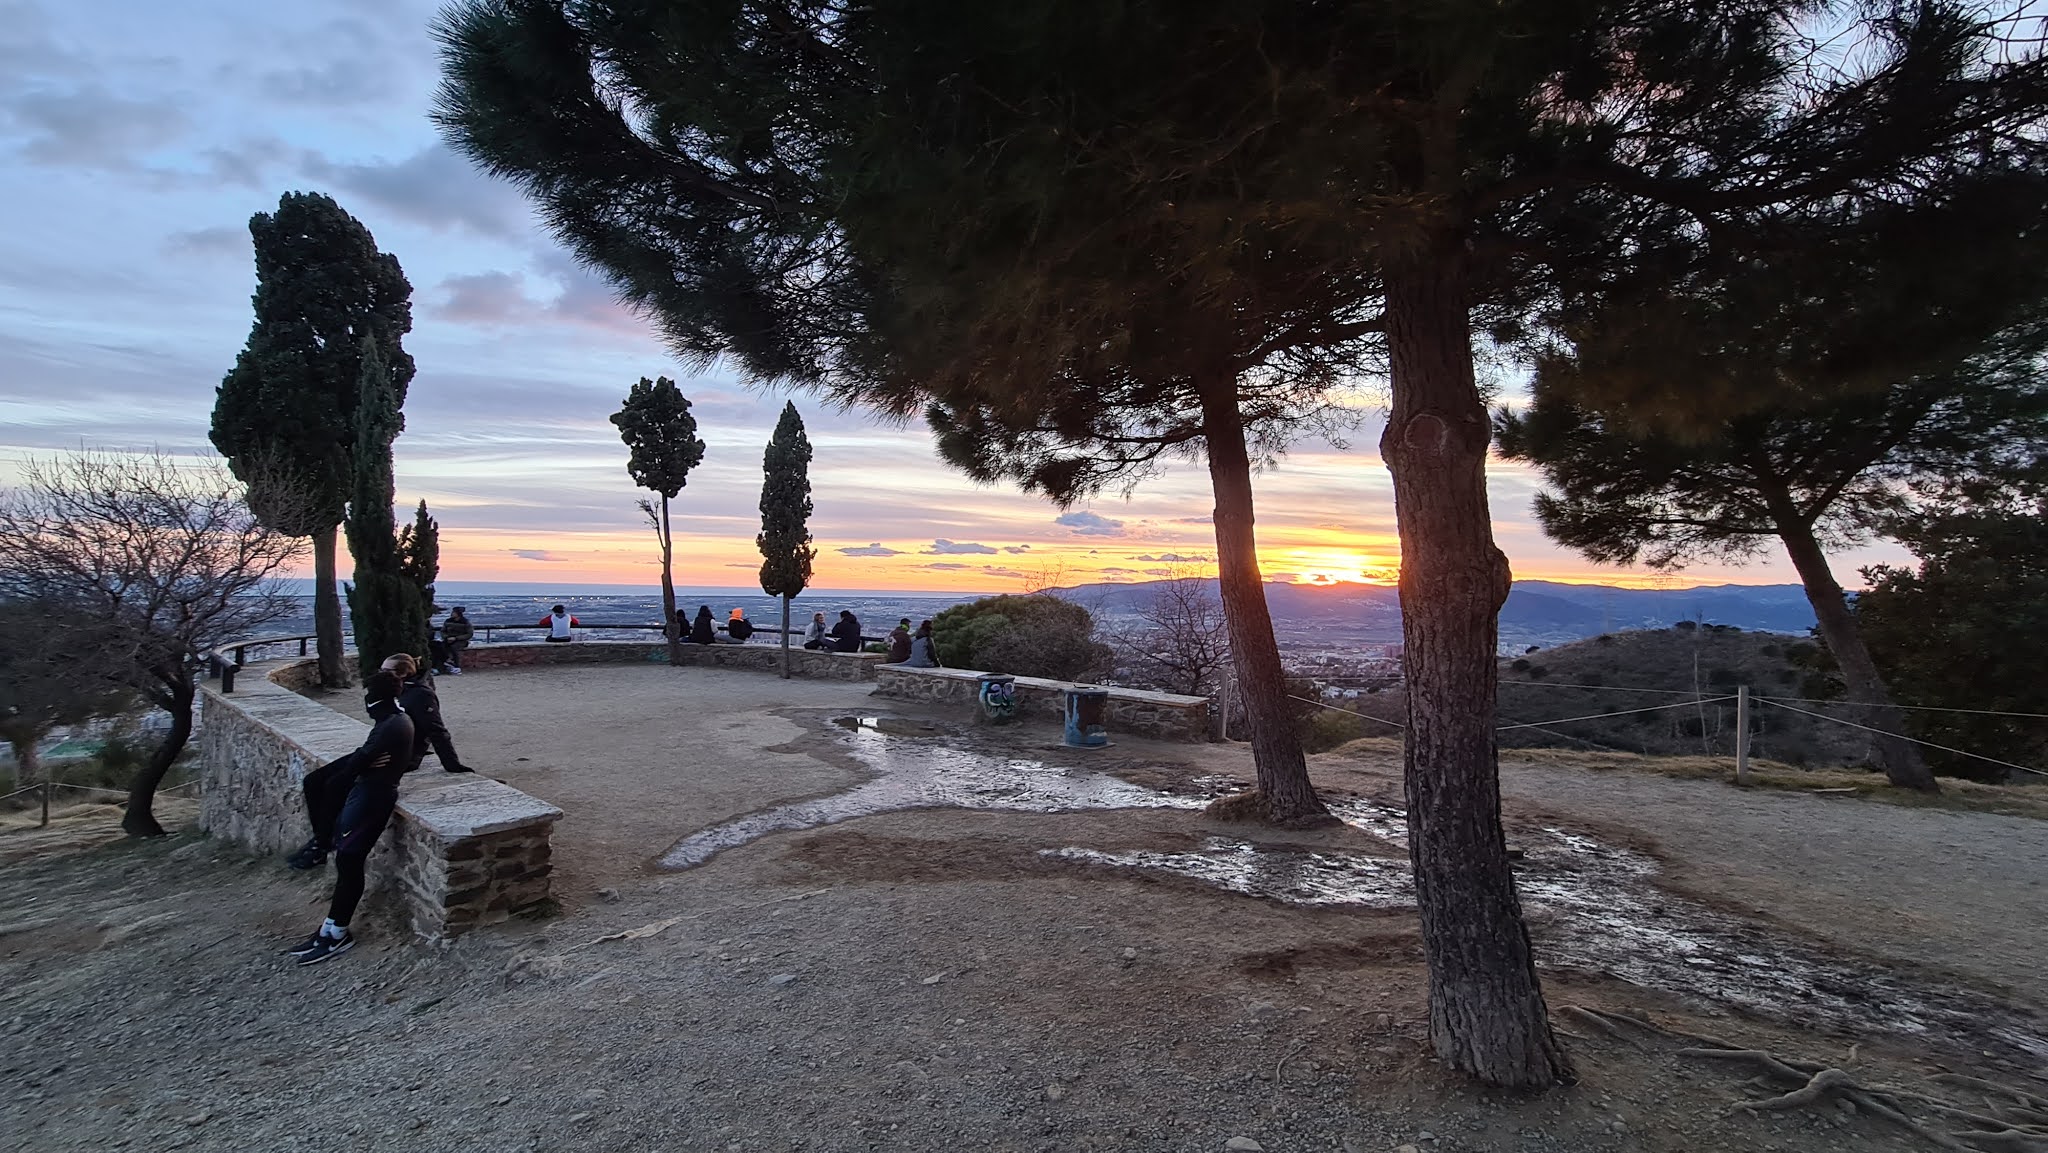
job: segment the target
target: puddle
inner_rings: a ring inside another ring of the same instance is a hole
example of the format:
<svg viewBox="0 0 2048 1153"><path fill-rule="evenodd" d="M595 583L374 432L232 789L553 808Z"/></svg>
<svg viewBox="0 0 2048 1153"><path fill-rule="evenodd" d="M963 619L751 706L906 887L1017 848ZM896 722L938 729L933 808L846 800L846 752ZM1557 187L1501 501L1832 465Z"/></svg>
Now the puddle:
<svg viewBox="0 0 2048 1153"><path fill-rule="evenodd" d="M1972 993L1898 978L1880 966L1851 964L1653 885L1658 864L1646 856L1557 828L1520 838L1517 883L1542 964L1600 971L1631 983L1802 1025L1909 1034L1937 1034L2035 1061L2048 1060L2048 1030L2021 1011ZM1048 856L1094 864L1173 873L1236 893L1310 907L1400 908L1414 906L1413 883L1407 861L1339 850L1266 849L1233 838L1211 837L1198 852L1111 852L1074 848L1040 850ZM1394 844L1405 844L1406 824L1400 811L1366 802L1339 802L1331 807L1344 821Z"/></svg>
<svg viewBox="0 0 2048 1153"><path fill-rule="evenodd" d="M1054 765L1035 758L993 756L965 750L942 739L944 731L908 719L881 717L841 717L832 723L849 731L850 752L877 775L840 794L766 809L713 826L680 840L659 859L663 868L684 869L699 865L717 853L775 832L811 829L883 812L933 807L1050 813L1090 809L1149 808L1202 808L1210 796L1179 796L1132 784L1099 771Z"/></svg>
<svg viewBox="0 0 2048 1153"><path fill-rule="evenodd" d="M1936 1035L2037 1063L2048 1060L2048 1022L1982 995L1899 977L1879 965L1853 964L1657 887L1655 859L1562 829L1546 828L1518 837L1517 886L1531 921L1540 965L1601 971L1633 984L1665 991L1707 1007L1727 1006L1796 1024L1874 1032ZM833 719L848 750L875 775L840 794L761 810L703 830L678 841L659 861L667 869L687 869L770 833L817 828L877 813L934 807L1043 813L1122 808L1200 808L1232 785L1222 778L1199 778L1188 796L1137 785L1097 770L966 750L945 730L906 717L852 716ZM1233 893L1307 907L1392 909L1414 906L1413 882L1406 859L1338 849L1264 848L1236 838L1216 836L1185 852L1042 849L1044 855L1083 864L1172 873ZM1403 811L1363 800L1337 800L1330 807L1342 820L1392 846L1406 845L1407 829Z"/></svg>

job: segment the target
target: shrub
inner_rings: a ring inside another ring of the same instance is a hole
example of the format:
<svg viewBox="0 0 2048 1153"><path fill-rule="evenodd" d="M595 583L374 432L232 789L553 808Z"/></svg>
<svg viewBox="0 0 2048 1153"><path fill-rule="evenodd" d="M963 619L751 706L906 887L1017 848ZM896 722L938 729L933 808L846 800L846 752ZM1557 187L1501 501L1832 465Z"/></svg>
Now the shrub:
<svg viewBox="0 0 2048 1153"><path fill-rule="evenodd" d="M1673 625L1674 629L1681 632L1690 632L1695 630L1696 626L1695 622L1687 620L1682 620Z"/></svg>
<svg viewBox="0 0 2048 1153"><path fill-rule="evenodd" d="M933 619L934 633L942 662L951 667L1077 681L1108 665L1111 655L1109 648L1093 639L1093 618L1085 608L1046 593L1023 596L994 596L946 609Z"/></svg>

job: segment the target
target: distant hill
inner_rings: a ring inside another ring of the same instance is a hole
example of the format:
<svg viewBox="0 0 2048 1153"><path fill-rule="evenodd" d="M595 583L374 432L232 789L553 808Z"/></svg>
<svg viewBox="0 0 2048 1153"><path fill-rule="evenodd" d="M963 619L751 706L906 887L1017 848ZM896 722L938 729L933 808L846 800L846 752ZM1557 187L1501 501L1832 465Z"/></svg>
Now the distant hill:
<svg viewBox="0 0 2048 1153"><path fill-rule="evenodd" d="M1675 589L1635 589L1538 581L1516 581L1499 618L1503 644L1554 644L1620 630L1664 628L1684 620L1731 625L1744 629L1803 633L1816 622L1799 585L1722 585ZM1397 591L1389 586L1346 583L1319 585L1272 582L1264 586L1276 624L1297 629L1330 629L1356 640L1388 643L1400 641L1401 618ZM1089 584L1052 591L1111 616L1135 613L1150 597L1158 581L1126 584Z"/></svg>
<svg viewBox="0 0 2048 1153"><path fill-rule="evenodd" d="M1756 696L1808 697L1810 670L1795 658L1816 648L1806 637L1723 627L1626 630L1503 659L1500 669L1499 711L1502 725L1530 725L1501 732L1502 747L1592 748L1643 754L1733 756L1736 708L1731 700L1697 705L1672 694L1730 695L1744 685ZM1869 757L1868 742L1859 732L1760 704L1752 714L1753 755L1797 765L1862 765ZM1398 720L1405 716L1404 692L1397 685L1329 703L1370 716ZM1325 714L1315 744L1324 748L1351 735L1384 735L1384 727ZM1557 724L1555 718L1623 713Z"/></svg>

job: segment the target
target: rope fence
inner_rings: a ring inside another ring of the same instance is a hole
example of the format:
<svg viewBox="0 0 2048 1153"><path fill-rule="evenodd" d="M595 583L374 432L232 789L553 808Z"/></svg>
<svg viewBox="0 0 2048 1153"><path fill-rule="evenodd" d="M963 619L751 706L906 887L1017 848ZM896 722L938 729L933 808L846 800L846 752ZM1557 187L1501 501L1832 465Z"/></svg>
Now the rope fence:
<svg viewBox="0 0 2048 1153"><path fill-rule="evenodd" d="M1853 701L1764 696L1747 693L1702 696L1696 691L1661 689L1644 687L1512 681L1502 681L1500 687L1518 686L1675 696L1685 698L1668 704L1498 725L1496 731L1533 730L1607 751L1623 752L1599 742L1554 730L1549 726L1737 701L1739 726L1746 736L1748 703L1755 702L1883 737L1890 737L1937 750L2037 776L2048 777L2048 771L1798 707L1802 703L1847 708L1876 707ZM1953 714L2048 720L2048 714L1929 706L1892 705L1896 709ZM1405 731L1405 724L1313 698L1290 694L1287 698ZM1738 780L1747 780L1747 749L1738 747Z"/></svg>

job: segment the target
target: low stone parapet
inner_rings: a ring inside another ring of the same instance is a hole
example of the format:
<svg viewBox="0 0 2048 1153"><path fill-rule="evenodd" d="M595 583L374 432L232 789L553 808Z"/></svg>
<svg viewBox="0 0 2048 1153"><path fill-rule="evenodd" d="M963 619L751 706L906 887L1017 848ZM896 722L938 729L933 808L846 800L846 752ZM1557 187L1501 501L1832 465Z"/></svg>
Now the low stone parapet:
<svg viewBox="0 0 2048 1153"><path fill-rule="evenodd" d="M548 642L472 645L461 656L465 671L494 668L544 665L668 663L665 642L577 640L564 643ZM704 645L686 643L680 647L684 666L740 668L766 672L779 672L782 652L779 644L745 644L723 643ZM883 654L826 652L792 647L790 654L791 675L804 678L861 681L873 679L872 671L883 659Z"/></svg>
<svg viewBox="0 0 2048 1153"><path fill-rule="evenodd" d="M1170 741L1201 742L1208 740L1208 698L1135 689L1103 686L1021 676L1014 679L1014 692L1020 716L1057 721L1064 720L1065 693L1073 689L1099 689L1108 693L1108 723L1111 733L1120 732ZM977 688L980 671L882 664L874 667L877 696L978 709Z"/></svg>
<svg viewBox="0 0 2048 1153"><path fill-rule="evenodd" d="M424 937L450 936L497 921L550 896L551 835L562 810L490 778L426 769L403 777L395 818L366 865L370 892L393 900L402 919ZM305 680L310 660L248 665L231 695L204 688L204 724L201 731L201 827L209 834L263 854L279 854L304 844L309 832L301 784L306 773L359 747L369 734L368 722L345 716L285 687Z"/></svg>

